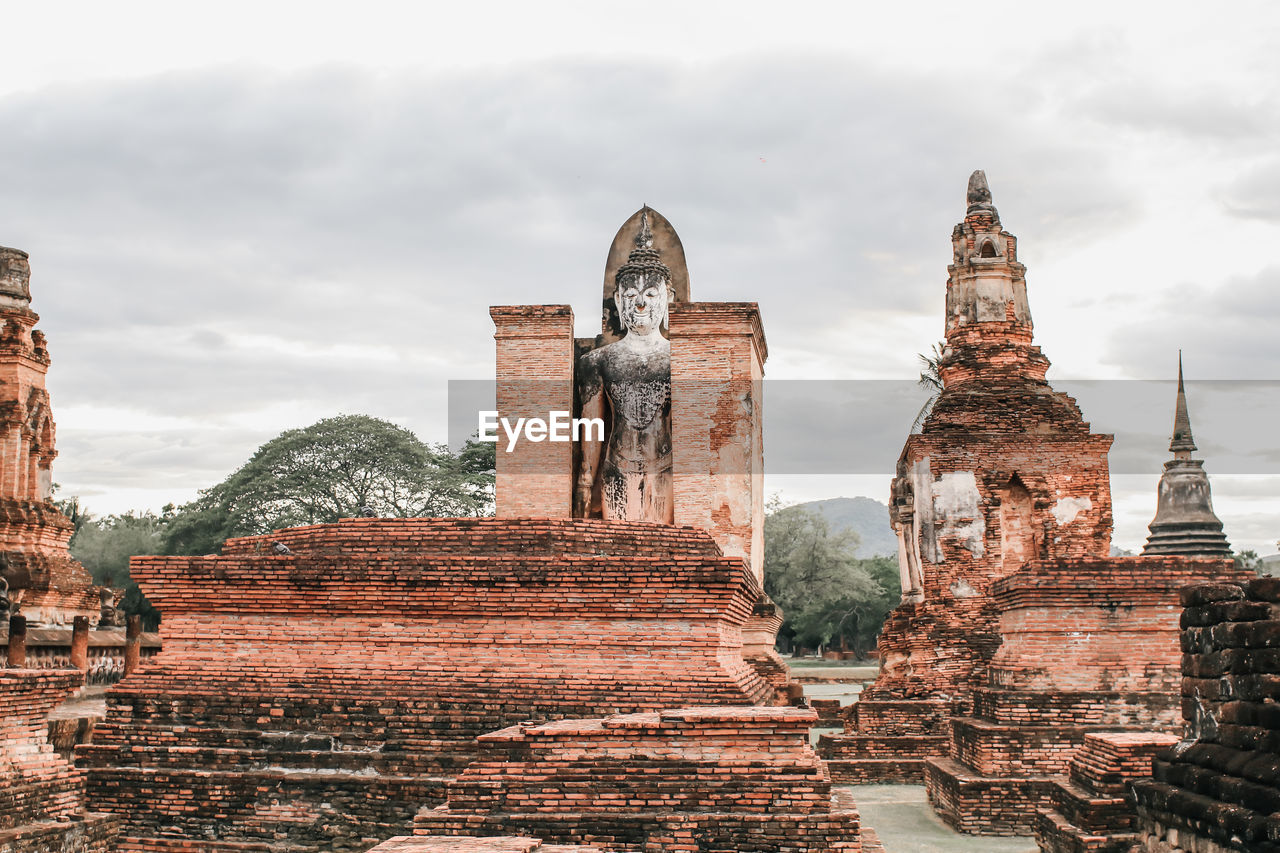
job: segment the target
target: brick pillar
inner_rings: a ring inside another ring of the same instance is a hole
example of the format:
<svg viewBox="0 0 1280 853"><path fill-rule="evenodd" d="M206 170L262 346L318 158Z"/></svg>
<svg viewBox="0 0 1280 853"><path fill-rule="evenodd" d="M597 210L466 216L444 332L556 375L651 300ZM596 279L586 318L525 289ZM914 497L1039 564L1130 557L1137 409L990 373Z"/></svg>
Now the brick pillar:
<svg viewBox="0 0 1280 853"><path fill-rule="evenodd" d="M25 667L26 659L27 622L25 615L15 614L10 617L9 624L8 647L7 661L9 667L20 668Z"/></svg>
<svg viewBox="0 0 1280 853"><path fill-rule="evenodd" d="M514 425L517 416L547 419L553 411L573 413L574 342L572 309L564 305L539 306L494 306L489 309L495 324L497 392L497 411ZM508 453L506 433L499 426L496 471L496 515L500 518L530 517L569 518L572 513L573 444L569 441L532 441L522 437Z"/></svg>
<svg viewBox="0 0 1280 853"><path fill-rule="evenodd" d="M72 666L84 673L88 673L89 619L85 616L74 616L71 644L70 662Z"/></svg>
<svg viewBox="0 0 1280 853"><path fill-rule="evenodd" d="M135 614L127 617L126 640L124 654L124 676L128 676L138 668L140 662L141 616Z"/></svg>
<svg viewBox="0 0 1280 853"><path fill-rule="evenodd" d="M672 379L672 415L675 523L707 529L727 555L745 557L757 579L763 582L763 522L762 377L767 351L758 306L754 303L690 303L672 303L669 319Z"/></svg>

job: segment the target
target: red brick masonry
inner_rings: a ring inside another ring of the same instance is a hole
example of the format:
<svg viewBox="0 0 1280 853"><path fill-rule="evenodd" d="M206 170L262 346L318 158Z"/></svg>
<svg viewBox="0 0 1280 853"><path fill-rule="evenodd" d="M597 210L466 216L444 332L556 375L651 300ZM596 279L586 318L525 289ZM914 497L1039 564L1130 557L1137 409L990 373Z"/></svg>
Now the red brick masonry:
<svg viewBox="0 0 1280 853"><path fill-rule="evenodd" d="M536 725L518 725L480 737L483 755L448 785L448 803L419 813L415 832L426 835L520 834L563 843L587 843L611 850L639 849L675 853L728 853L776 851L860 851L857 811L847 791L832 791L829 774L809 744L808 731L817 718L812 710L774 707L704 707Z"/></svg>
<svg viewBox="0 0 1280 853"><path fill-rule="evenodd" d="M1175 689L1178 677L1178 590L1186 584L1206 579L1248 577L1253 573L1236 571L1230 561L1166 557L1039 560L991 585L998 611L1001 645L989 665L986 687L975 691L974 714L952 718L949 755L926 760L926 783L930 800L942 818L960 831L985 834L1030 834L1037 825L1037 811L1054 808L1056 791L1066 780L1087 733L1099 730L1172 732L1178 729Z"/></svg>
<svg viewBox="0 0 1280 853"><path fill-rule="evenodd" d="M689 528L596 521L497 519L360 519L229 541L221 558L134 558L132 573L163 614L164 651L108 694L108 714L78 755L90 772L90 796L97 807L125 816L126 850L186 850L186 839L201 839L200 850L230 850L270 843L274 850L361 850L407 829L420 806L443 799L443 783L476 755L475 736L524 720L590 716L695 704L753 704L770 699L774 690L742 659L741 630L761 592L742 558L725 558L707 533ZM274 555L272 542L288 544L289 556Z"/></svg>
<svg viewBox="0 0 1280 853"><path fill-rule="evenodd" d="M54 752L46 737L48 712L82 682L79 671L9 669L0 668L0 853L105 853L112 850L118 822L110 815L86 813L84 806L84 774Z"/></svg>
<svg viewBox="0 0 1280 853"><path fill-rule="evenodd" d="M483 838L424 836L401 836L384 841L368 853L601 853L601 848L575 845L547 845L537 839L517 837L489 837Z"/></svg>

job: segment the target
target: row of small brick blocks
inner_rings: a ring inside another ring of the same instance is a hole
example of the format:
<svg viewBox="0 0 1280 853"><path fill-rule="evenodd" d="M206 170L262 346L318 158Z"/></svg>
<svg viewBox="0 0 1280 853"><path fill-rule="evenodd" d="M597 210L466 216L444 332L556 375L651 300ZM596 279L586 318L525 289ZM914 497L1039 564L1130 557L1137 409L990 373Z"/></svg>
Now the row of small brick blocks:
<svg viewBox="0 0 1280 853"><path fill-rule="evenodd" d="M710 535L698 528L596 520L484 518L349 519L334 523L294 527L264 535L229 539L222 547L223 556L247 556L269 552L276 541L300 553L323 552L330 555L344 553L408 552L434 555L512 552L538 556L595 555L624 559L637 554L661 559L722 557L722 553Z"/></svg>
<svg viewBox="0 0 1280 853"><path fill-rule="evenodd" d="M165 613L205 612L285 614L321 611L333 617L391 614L401 617L523 614L540 617L606 615L676 619L691 615L716 616L740 624L750 617L759 592L744 563L726 558L670 559L635 556L618 565L601 557L574 555L551 557L511 554L432 559L420 554L400 561L377 553L339 562L324 557L134 558L132 573L152 602ZM380 596L372 599L369 589L378 589Z"/></svg>
<svg viewBox="0 0 1280 853"><path fill-rule="evenodd" d="M270 843L273 850L364 851L378 839L404 833L423 804L443 801L443 779L394 777L355 773L303 773L266 770L226 772L205 768L153 771L124 768L99 771L91 774L87 793L94 808L120 815L124 834L135 838L206 840L245 844Z"/></svg>
<svg viewBox="0 0 1280 853"><path fill-rule="evenodd" d="M859 819L850 798L844 806L823 814L803 816L784 814L751 815L731 813L687 814L633 812L622 806L616 811L587 814L494 814L477 817L468 815L453 816L444 811L425 811L415 821L415 835L486 835L518 833L564 844L587 844L614 851L639 849L654 853L807 853L859 853ZM848 792L836 791L836 799Z"/></svg>
<svg viewBox="0 0 1280 853"><path fill-rule="evenodd" d="M997 723L1011 725L1052 725L1089 726L1097 728L1137 726L1157 721L1160 728L1178 724L1176 699L1167 694L1143 692L1090 691L1074 692L1064 691L1042 692L981 688L974 691L974 715Z"/></svg>
<svg viewBox="0 0 1280 853"><path fill-rule="evenodd" d="M1228 580L1252 577L1252 573L1237 570L1231 561L1162 556L1156 557L1065 558L1035 561L993 584L992 591L1002 609L1032 606L1038 603L1050 603L1060 606L1076 603L1105 606L1112 603L1127 606L1149 603L1176 604L1178 591L1189 584L1217 579Z"/></svg>

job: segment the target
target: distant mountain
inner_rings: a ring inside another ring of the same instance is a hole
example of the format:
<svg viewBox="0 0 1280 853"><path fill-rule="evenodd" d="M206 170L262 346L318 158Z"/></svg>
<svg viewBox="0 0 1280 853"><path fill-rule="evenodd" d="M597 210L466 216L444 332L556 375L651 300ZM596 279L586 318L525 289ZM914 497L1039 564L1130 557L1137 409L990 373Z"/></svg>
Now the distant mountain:
<svg viewBox="0 0 1280 853"><path fill-rule="evenodd" d="M859 536L859 546L856 553L859 558L875 556L897 556L897 540L890 526L887 504L866 497L840 497L808 502L798 505L818 512L825 517L833 531L851 529Z"/></svg>

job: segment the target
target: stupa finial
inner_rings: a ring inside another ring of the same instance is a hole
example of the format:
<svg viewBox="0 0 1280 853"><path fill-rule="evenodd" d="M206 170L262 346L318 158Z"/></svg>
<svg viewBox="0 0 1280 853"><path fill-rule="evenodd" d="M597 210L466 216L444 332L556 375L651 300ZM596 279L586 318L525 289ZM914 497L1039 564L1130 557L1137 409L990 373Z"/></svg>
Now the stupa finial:
<svg viewBox="0 0 1280 853"><path fill-rule="evenodd" d="M1191 452L1197 449L1193 438L1186 399L1184 383L1181 351L1179 351L1178 380L1174 425L1170 448L1175 455L1186 454L1179 458L1187 458Z"/></svg>

